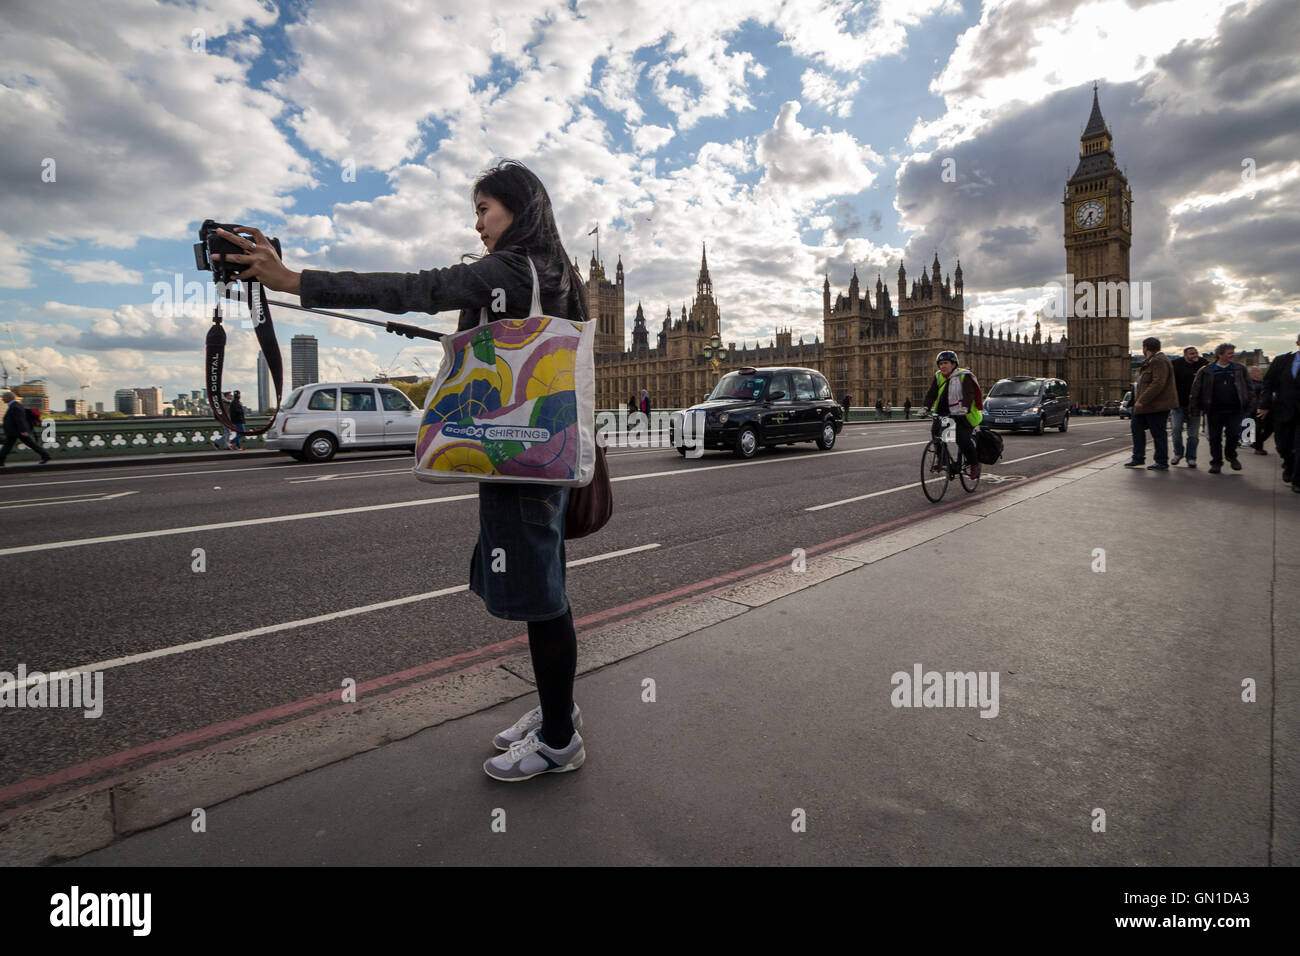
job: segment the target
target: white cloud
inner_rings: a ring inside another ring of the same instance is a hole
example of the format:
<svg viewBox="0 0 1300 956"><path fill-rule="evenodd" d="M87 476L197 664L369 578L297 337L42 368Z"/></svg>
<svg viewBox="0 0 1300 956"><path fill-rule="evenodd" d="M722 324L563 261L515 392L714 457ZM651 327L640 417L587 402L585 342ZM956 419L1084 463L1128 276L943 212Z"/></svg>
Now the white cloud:
<svg viewBox="0 0 1300 956"><path fill-rule="evenodd" d="M608 57L598 83L598 95L601 102L607 109L622 114L629 123L638 123L645 113L637 100L636 87L646 64L633 60L632 52L625 50Z"/></svg>
<svg viewBox="0 0 1300 956"><path fill-rule="evenodd" d="M850 133L829 131L815 132L799 124L797 116L802 106L796 101L790 101L783 104L773 128L758 138L757 159L767 167L761 186L771 192L807 199L818 199L840 194L855 193L870 187L876 178L867 164L883 162L869 146L859 146Z"/></svg>
<svg viewBox="0 0 1300 956"><path fill-rule="evenodd" d="M143 282L143 275L137 270L127 268L112 260L91 260L72 262L64 262L50 259L49 264L55 269L72 277L75 282L80 284L89 283L130 284L138 285Z"/></svg>
<svg viewBox="0 0 1300 956"><path fill-rule="evenodd" d="M1074 88L1098 78L1101 63L1108 87L1129 82L1147 73L1152 62L1184 42L1213 35L1225 6L1218 0L1168 0L1138 4L1118 0L986 0L979 23L962 34L943 71L932 81L929 91L944 98L945 114L930 122L918 121L909 135L909 143L918 148L937 142L952 144L968 138L1004 110L1039 103L1057 91Z"/></svg>
<svg viewBox="0 0 1300 956"><path fill-rule="evenodd" d="M802 96L805 101L813 102L841 118L846 118L852 114L852 99L860 90L860 81L854 79L841 87L830 75L809 68L801 75Z"/></svg>
<svg viewBox="0 0 1300 956"><path fill-rule="evenodd" d="M22 247L16 239L0 230L0 287L17 288L31 288L34 284L31 272L26 263L31 259L31 253Z"/></svg>
<svg viewBox="0 0 1300 956"><path fill-rule="evenodd" d="M292 215L285 218L286 231L304 239L312 240L329 239L334 237L333 222L329 216L321 215Z"/></svg>
<svg viewBox="0 0 1300 956"><path fill-rule="evenodd" d="M643 153L653 153L672 140L676 133L671 128L653 125L645 125L636 129L633 134L634 143L638 152Z"/></svg>
<svg viewBox="0 0 1300 956"><path fill-rule="evenodd" d="M276 17L256 0L198 4L196 9L141 0L120 0L110 6L48 0L40 4L6 5L0 23L0 62L5 63L0 135L0 231L27 245L85 238L110 248L130 248L141 236L182 236L196 219L196 189L208 205L238 216L251 210L278 211L287 206L286 191L311 184L306 165L272 124L282 107L274 97L246 85L246 66L233 59L191 49L191 30L202 26L210 38L234 34L246 20L263 27Z"/></svg>
<svg viewBox="0 0 1300 956"><path fill-rule="evenodd" d="M863 22L862 4L832 0L785 0L775 17L775 24L785 33L785 41L798 55L821 62L834 69L843 71L859 69L880 58L903 53L907 44L907 30L920 25L926 18L961 12L959 0L879 0L871 20Z"/></svg>

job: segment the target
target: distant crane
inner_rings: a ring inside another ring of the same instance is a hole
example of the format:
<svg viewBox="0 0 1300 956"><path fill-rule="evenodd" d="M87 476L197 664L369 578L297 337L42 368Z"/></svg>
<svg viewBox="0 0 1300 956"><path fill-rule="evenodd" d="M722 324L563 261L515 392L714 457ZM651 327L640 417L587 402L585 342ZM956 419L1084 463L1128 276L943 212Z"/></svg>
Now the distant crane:
<svg viewBox="0 0 1300 956"><path fill-rule="evenodd" d="M392 373L402 366L396 364L397 357L403 352L405 347L398 350L394 355L387 368L376 366L380 381L387 381L391 376Z"/></svg>

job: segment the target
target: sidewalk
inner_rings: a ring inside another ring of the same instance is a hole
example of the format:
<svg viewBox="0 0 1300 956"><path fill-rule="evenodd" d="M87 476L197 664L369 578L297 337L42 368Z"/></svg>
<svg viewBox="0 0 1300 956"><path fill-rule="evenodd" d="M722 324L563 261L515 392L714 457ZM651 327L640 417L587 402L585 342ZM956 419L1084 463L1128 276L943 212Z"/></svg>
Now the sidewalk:
<svg viewBox="0 0 1300 956"><path fill-rule="evenodd" d="M208 808L205 833L194 833L186 816L79 858L73 865L760 864L1294 865L1300 861L1300 666L1294 622L1300 619L1300 497L1282 485L1276 456L1242 455L1243 473L1125 471L1119 454L969 503L954 485L936 517L834 553L810 557L805 574L787 571L659 616L710 622L636 654L634 624L580 633L576 699L582 705L587 761L583 769L508 786L482 774L493 736L536 702L524 695ZM997 716L983 719L977 707L893 707L891 674L924 671L998 671ZM491 669L500 700L530 691L526 657ZM1242 702L1242 681L1256 681L1258 702ZM802 810L807 832L793 831ZM1102 810L1106 832L1093 832Z"/></svg>

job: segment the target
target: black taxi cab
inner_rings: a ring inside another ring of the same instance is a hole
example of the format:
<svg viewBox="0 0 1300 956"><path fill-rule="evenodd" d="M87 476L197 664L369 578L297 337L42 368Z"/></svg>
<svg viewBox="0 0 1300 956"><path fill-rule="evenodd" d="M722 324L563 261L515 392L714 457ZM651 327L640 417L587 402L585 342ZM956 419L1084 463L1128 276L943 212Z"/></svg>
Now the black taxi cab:
<svg viewBox="0 0 1300 956"><path fill-rule="evenodd" d="M843 409L833 398L830 385L821 373L813 369L796 367L744 367L723 376L705 401L673 414L670 421L670 439L684 457L691 448L730 449L738 458L753 458L760 447L813 441L823 451L832 448L843 425ZM703 428L702 444L699 436L701 421Z"/></svg>

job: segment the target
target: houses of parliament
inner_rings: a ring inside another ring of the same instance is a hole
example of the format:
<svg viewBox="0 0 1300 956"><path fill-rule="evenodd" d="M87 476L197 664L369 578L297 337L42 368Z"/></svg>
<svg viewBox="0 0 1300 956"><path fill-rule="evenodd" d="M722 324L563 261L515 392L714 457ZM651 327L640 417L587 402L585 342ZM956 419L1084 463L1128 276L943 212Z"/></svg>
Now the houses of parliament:
<svg viewBox="0 0 1300 956"><path fill-rule="evenodd" d="M715 332L727 347L723 371L749 366L785 365L815 368L826 376L837 398L849 395L854 406L921 401L934 374L936 353L953 348L986 388L1000 378L1016 375L1063 378L1069 383L1073 400L1086 406L1120 398L1130 383L1129 316L1100 302L1090 315L1066 314L1066 334L1054 342L1036 321L1032 336L1006 336L965 321L961 262L950 275L943 275L937 252L929 270L909 280L903 263L898 266L895 302L889 286L877 275L874 290L862 288L855 268L846 291L833 295L828 275L823 284L823 333L810 343L792 341L792 331L779 329L766 347L726 341L708 267L707 250L703 248L694 299L675 316L669 307L652 343L643 306L637 304L630 349L625 348L624 270L620 258L612 283L593 254L587 279L589 311L595 321L596 408L617 408L647 389L654 409L679 408L701 401L717 382L703 351ZM1076 284L1128 283L1132 200L1126 177L1116 163L1110 131L1103 121L1095 87L1091 114L1080 139L1079 163L1064 188L1063 207L1066 270Z"/></svg>

